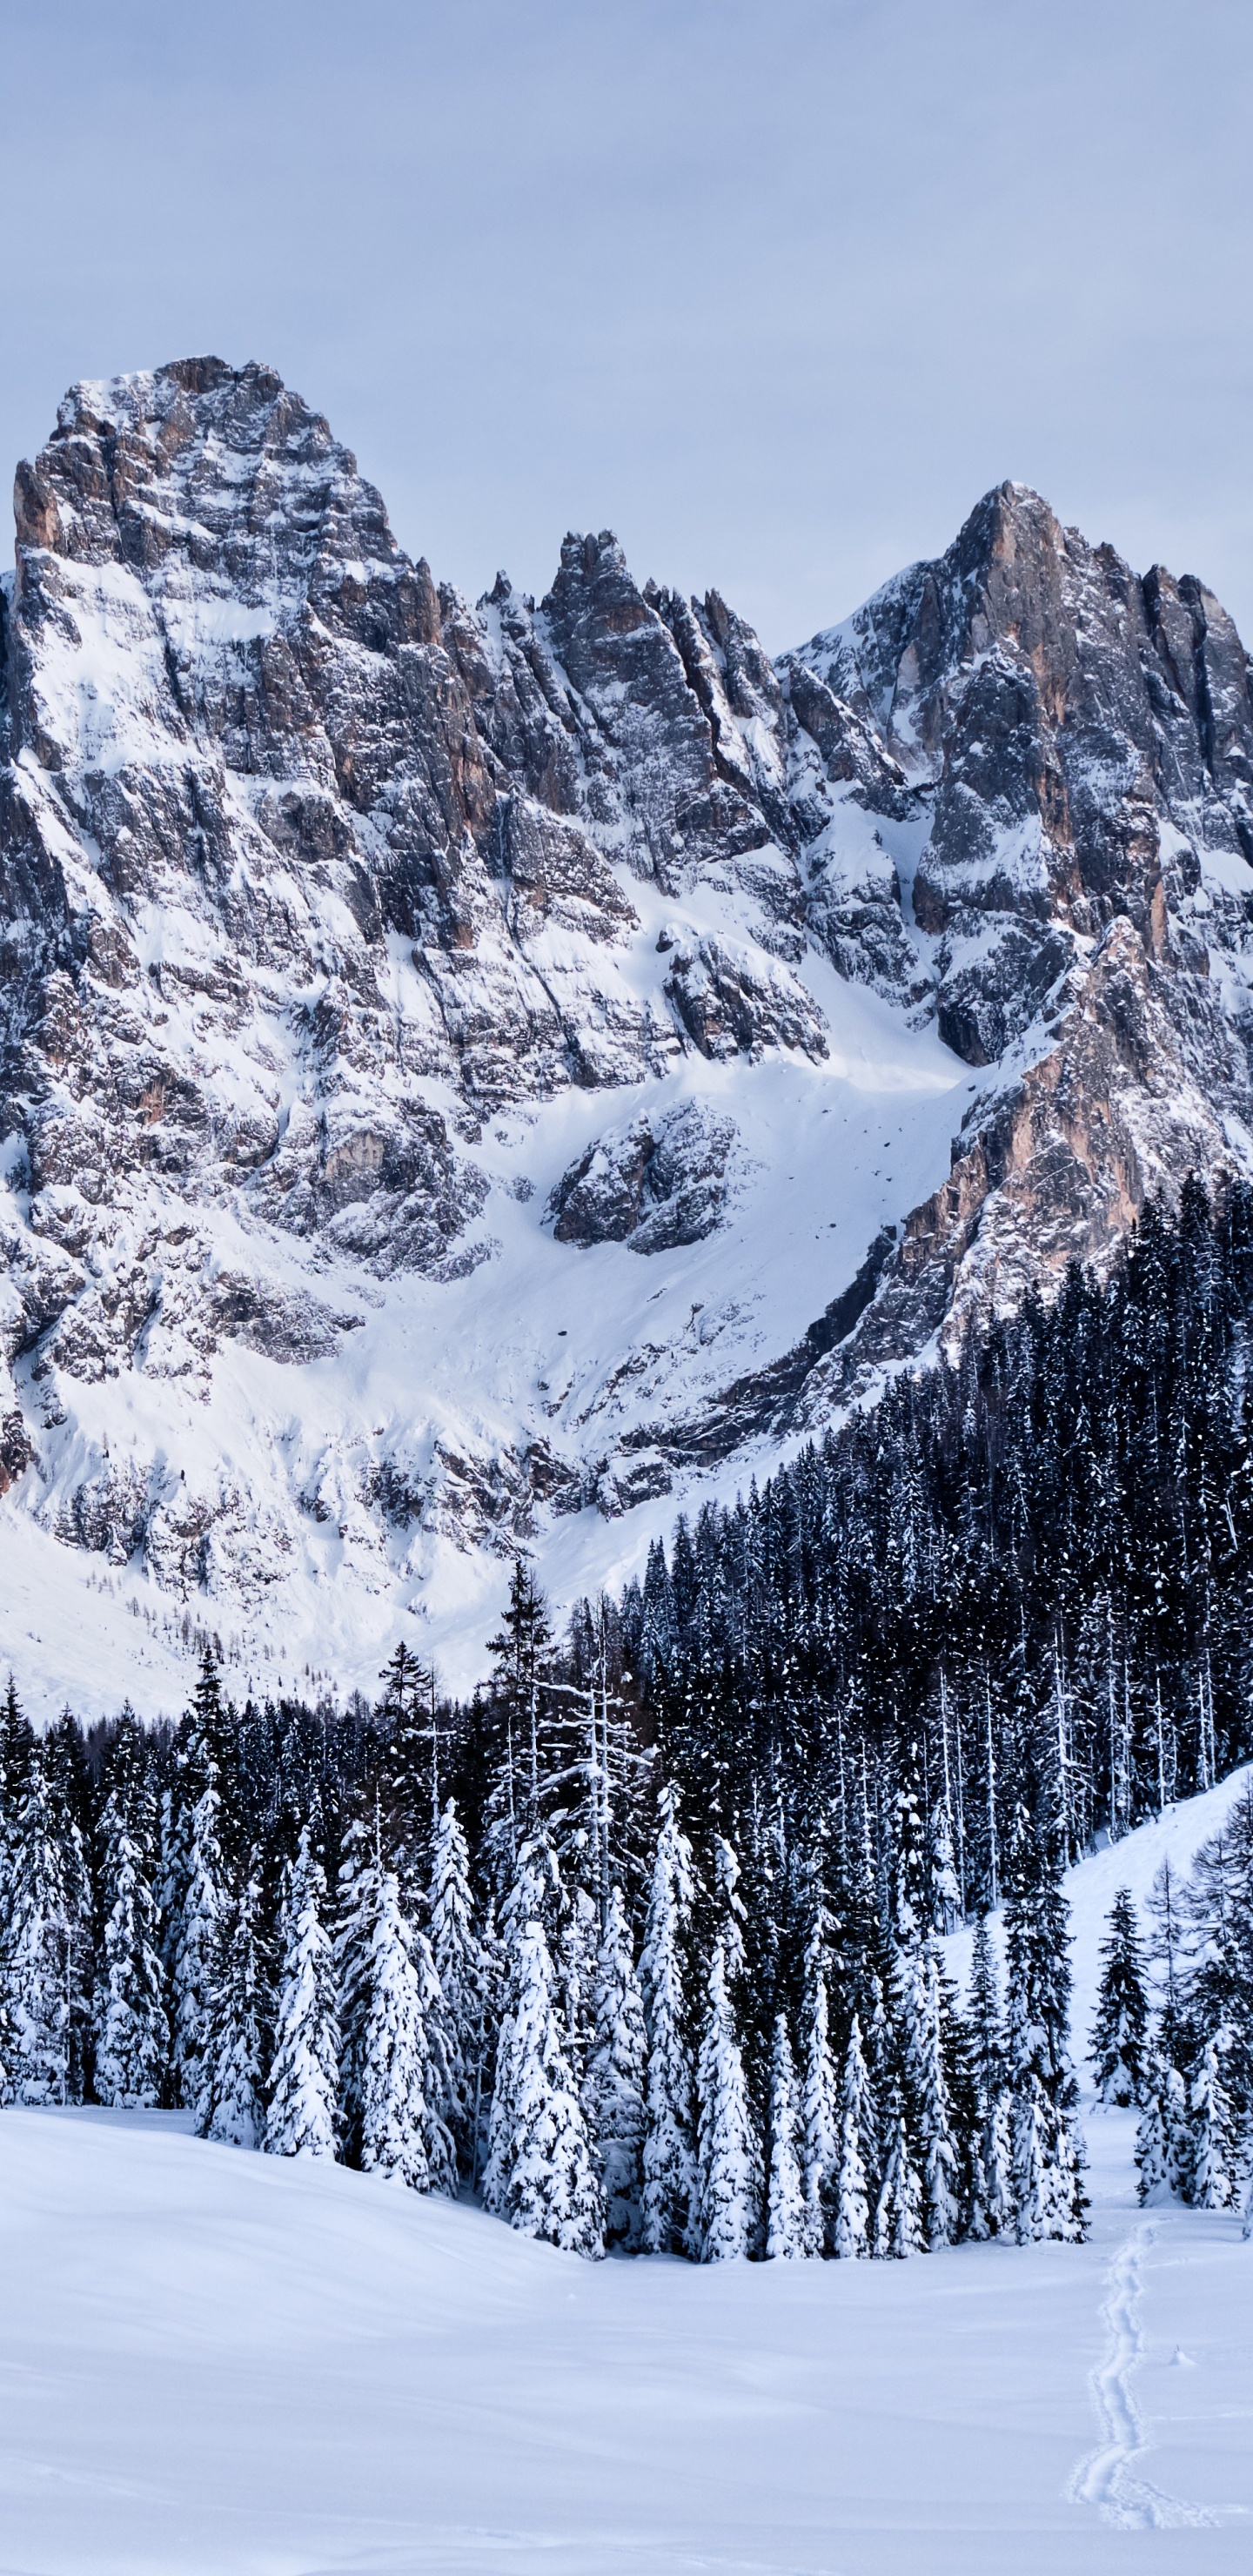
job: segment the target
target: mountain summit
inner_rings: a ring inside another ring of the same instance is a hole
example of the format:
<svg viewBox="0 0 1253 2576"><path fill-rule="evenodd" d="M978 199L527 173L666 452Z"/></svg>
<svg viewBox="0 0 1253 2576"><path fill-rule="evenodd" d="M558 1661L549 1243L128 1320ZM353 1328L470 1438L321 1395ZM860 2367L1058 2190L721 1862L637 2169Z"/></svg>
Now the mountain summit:
<svg viewBox="0 0 1253 2576"><path fill-rule="evenodd" d="M1108 1254L1153 1192L1252 1167L1253 691L1240 638L1201 582L1131 571L1013 483L982 500L951 547L776 664L715 591L699 602L633 578L612 534L570 535L539 607L502 577L475 609L402 553L350 453L270 369L198 359L70 391L45 450L17 473L17 576L4 595L0 849L0 1487L15 1588L0 1653L34 1672L30 1619L93 1637L79 1683L162 1701L164 1645L189 1614L217 1631L253 1677L328 1663L368 1678L397 1632L458 1658L514 1547L535 1547L562 1591L612 1576L709 1476L733 1483L980 1308Z"/></svg>

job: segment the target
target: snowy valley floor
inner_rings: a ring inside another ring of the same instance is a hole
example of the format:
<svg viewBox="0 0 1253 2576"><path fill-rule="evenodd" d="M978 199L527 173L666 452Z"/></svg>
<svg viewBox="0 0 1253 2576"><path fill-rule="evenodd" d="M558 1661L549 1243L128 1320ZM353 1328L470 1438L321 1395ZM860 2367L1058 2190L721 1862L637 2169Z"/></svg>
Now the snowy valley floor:
<svg viewBox="0 0 1253 2576"><path fill-rule="evenodd" d="M473 2208L423 2200L332 2166L297 2166L195 2141L181 2114L0 2111L0 2576L753 2576L1102 2576L1121 2567L1168 2576L1244 2570L1253 2559L1253 2254L1236 2217L1136 2207L1132 2113L1088 2118L1093 2241L1083 2248L965 2247L902 2264L692 2267L668 2262L585 2264L519 2238ZM1078 2045L1088 2028L1102 1922L1117 1885L1128 1880L1141 1902L1164 1850L1184 1867L1240 1785L1238 1777L1071 1872Z"/></svg>
<svg viewBox="0 0 1253 2576"><path fill-rule="evenodd" d="M1135 2208L1129 2114L1091 2122L1094 2241L1086 2249L968 2247L905 2264L690 2267L668 2263L586 2265L513 2236L474 2209L418 2200L333 2167L299 2167L194 2141L180 2116L10 2111L0 2115L0 2562L6 2576L312 2576L312 2570L459 2576L662 2576L695 2569L791 2576L1079 2576L1124 2566L1173 2572L1246 2568L1253 2539L1253 2253L1234 2219Z"/></svg>

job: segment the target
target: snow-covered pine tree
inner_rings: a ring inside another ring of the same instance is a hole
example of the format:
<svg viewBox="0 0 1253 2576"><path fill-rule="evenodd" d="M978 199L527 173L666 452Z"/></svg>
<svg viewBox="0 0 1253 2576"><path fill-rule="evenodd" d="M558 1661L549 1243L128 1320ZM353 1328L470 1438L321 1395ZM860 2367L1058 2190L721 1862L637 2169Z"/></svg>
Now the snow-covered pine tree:
<svg viewBox="0 0 1253 2576"><path fill-rule="evenodd" d="M987 1915L978 1920L974 1936L967 2020L971 2036L971 2060L980 2115L985 2122L1005 2080L1005 2052L996 1964Z"/></svg>
<svg viewBox="0 0 1253 2576"><path fill-rule="evenodd" d="M487 1962L475 1929L468 1846L452 1798L443 1807L435 1834L429 1898L430 1946L440 1993L440 2013L449 2090L444 2116L453 2137L461 2171L469 2176L475 2169L474 2119L487 2042Z"/></svg>
<svg viewBox="0 0 1253 2576"><path fill-rule="evenodd" d="M927 2250L921 2181L910 2148L905 2119L898 2111L889 2131L890 2145L876 2212L874 2250L876 2257L902 2259Z"/></svg>
<svg viewBox="0 0 1253 2576"><path fill-rule="evenodd" d="M721 1929L715 1941L709 1976L707 2010L697 2069L698 2121L697 2154L700 2260L709 2263L747 2255L755 2249L761 2216L761 2159L750 2107L727 1977L725 1939Z"/></svg>
<svg viewBox="0 0 1253 2576"><path fill-rule="evenodd" d="M995 2095L981 2129L979 2147L982 2193L981 2205L987 2232L1003 2238L1011 2236L1016 2232L1017 2213L1014 2189L1014 2157L1013 2106L1010 2094L1004 2088Z"/></svg>
<svg viewBox="0 0 1253 2576"><path fill-rule="evenodd" d="M1006 1870L1007 2052L1013 2108L1013 2185L1019 2241L1051 2236L1067 2242L1084 2241L1087 2203L1082 2186L1082 2151L1073 2120L1078 2091L1067 2048L1071 1980L1069 1911L1062 1888L1059 1838L1043 1835L1025 1801L1018 1802Z"/></svg>
<svg viewBox="0 0 1253 2576"><path fill-rule="evenodd" d="M642 2240L643 2153L646 2127L647 2042L641 1991L631 1958L630 1939L621 1890L613 1886L597 1961L594 2040L581 2095L588 2130L601 2172L605 2206L605 2244L636 2252Z"/></svg>
<svg viewBox="0 0 1253 2576"><path fill-rule="evenodd" d="M238 1839L236 1818L224 1810L223 1766L228 1728L216 1664L206 1649L193 1702L181 1729L175 1790L163 1815L162 1904L164 1923L163 1959L166 1969L171 2032L172 2085L177 2098L188 2107L197 2107L202 2089L201 2055L204 2045L223 1917L230 1901L227 1843Z"/></svg>
<svg viewBox="0 0 1253 2576"><path fill-rule="evenodd" d="M639 1968L648 2037L642 2241L647 2252L697 2255L699 2242L693 2126L693 2076L686 1985L686 1954L694 1895L691 1846L680 1828L672 1786L662 1788L647 1915Z"/></svg>
<svg viewBox="0 0 1253 2576"><path fill-rule="evenodd" d="M11 1672L0 1705L0 2107L13 2101L16 2081L17 2041L11 2006L7 1951L10 1927L12 1883L20 1812L25 1796L27 1762L34 1737L20 1709L14 1678Z"/></svg>
<svg viewBox="0 0 1253 2576"><path fill-rule="evenodd" d="M929 1855L925 1819L925 1803L920 1744L913 1738L900 1748L897 1790L893 1808L892 1887L891 1929L899 1949L907 1950L919 1944L930 1927L933 1911L929 1884Z"/></svg>
<svg viewBox="0 0 1253 2576"><path fill-rule="evenodd" d="M1084 2240L1086 2202L1083 2198L1070 2122L1058 2109L1033 2067L1014 2094L1013 2163L1012 2172L1017 2240L1020 2244L1048 2240L1076 2243Z"/></svg>
<svg viewBox="0 0 1253 2576"><path fill-rule="evenodd" d="M1158 2205L1176 2193L1185 2198L1190 2190L1192 2173L1192 2139L1185 2091L1180 2073L1159 2053L1153 2052L1146 2064L1144 2098L1137 2130L1135 2159L1138 2170L1138 2195L1142 2205Z"/></svg>
<svg viewBox="0 0 1253 2576"><path fill-rule="evenodd" d="M580 1830L579 1815L588 1780L578 1698L545 1687L555 1676L556 1648L546 1604L523 1560L514 1563L509 1600L500 1631L488 1642L494 1668L484 1714L491 1745L491 1779L484 1810L483 1847L489 1879L498 1898L512 1885L523 1845L545 1836L564 1854L567 1840Z"/></svg>
<svg viewBox="0 0 1253 2576"><path fill-rule="evenodd" d="M164 2003L154 1879L156 1863L156 1812L144 1738L129 1703L121 1713L110 1754L107 1792L100 1825L100 1898L103 1926L95 1996L95 2092L102 2104L131 2108L155 2108L163 2098L169 2050L169 2023Z"/></svg>
<svg viewBox="0 0 1253 2576"><path fill-rule="evenodd" d="M1012 2148L1008 2103L1003 2093L1005 2062L996 1966L986 1914L976 1923L968 2004L969 2062L974 2095L974 2119L970 2150L970 2184L966 2231L974 2241L982 2241L1002 2231L1012 2203L1010 2180Z"/></svg>
<svg viewBox="0 0 1253 2576"><path fill-rule="evenodd" d="M597 1964L599 1943L597 1909L585 1887L575 1881L567 1896L556 1947L555 1966L565 2025L566 2050L576 2088L581 2090L595 2036Z"/></svg>
<svg viewBox="0 0 1253 2576"><path fill-rule="evenodd" d="M841 2259L863 2259L872 2252L871 2218L878 2154L878 2142L873 2099L863 2052L858 2016L854 2013L844 2067L838 2159L834 2193L834 2254Z"/></svg>
<svg viewBox="0 0 1253 2576"><path fill-rule="evenodd" d="M227 1899L216 1919L216 1942L197 2061L196 2129L199 2136L246 2149L260 2148L265 2132L271 2001L264 1956L259 1876L250 1871L238 1892Z"/></svg>
<svg viewBox="0 0 1253 2576"><path fill-rule="evenodd" d="M1226 2080L1226 2061L1231 2043L1226 2025L1220 2025L1201 2049L1192 2091L1191 2118L1192 2152L1191 2197L1197 2206L1212 2210L1227 2210L1238 2203L1241 2164L1237 2116Z"/></svg>
<svg viewBox="0 0 1253 2576"><path fill-rule="evenodd" d="M536 1917L517 1927L514 1937L511 2000L499 2037L484 2192L484 2206L519 2231L593 2260L603 2254L604 2203L599 2175L563 2045L563 2032L555 1998L553 1968L542 1921Z"/></svg>
<svg viewBox="0 0 1253 2576"><path fill-rule="evenodd" d="M72 1930L63 1851L49 1794L43 1743L35 1741L28 1752L22 1801L9 1861L9 1909L5 1961L10 2025L8 2087L17 2103L35 2106L60 2105L70 2100L70 1975Z"/></svg>
<svg viewBox="0 0 1253 2576"><path fill-rule="evenodd" d="M841 2147L841 2110L838 2077L830 2040L821 1908L816 1908L806 1949L804 1987L804 2051L801 2108L801 2155L806 2214L806 2242L808 2254L818 2258L831 2251Z"/></svg>
<svg viewBox="0 0 1253 2576"><path fill-rule="evenodd" d="M93 2051L94 1925L93 1889L86 1851L91 1822L91 1801L85 1746L68 1707L45 1735L42 1746L50 1833L58 1854L66 1935L65 1979L67 2007L67 2099L75 2103L87 2097Z"/></svg>
<svg viewBox="0 0 1253 2576"><path fill-rule="evenodd" d="M944 2056L944 2032L939 1959L929 1945L924 1962L920 1997L921 2011L908 2030L907 2077L917 2131L925 2229L930 2248L952 2244L960 2231L961 2211L960 2149L954 2130Z"/></svg>
<svg viewBox="0 0 1253 2576"><path fill-rule="evenodd" d="M10 1859L16 1846L20 1812L25 1798L28 1764L35 1737L21 1710L14 1679L10 1671L4 1696L0 1701L0 1924L6 1919Z"/></svg>
<svg viewBox="0 0 1253 2576"><path fill-rule="evenodd" d="M377 1816L372 1835L359 1822L353 1830L340 1874L341 1916L336 1945L339 2021L342 2039L340 2120L349 2161L366 2170L420 2191L456 2191L455 2151L439 2107L449 2091L446 2067L436 2049L440 1997L428 1943L405 1921L397 1878L384 1864Z"/></svg>
<svg viewBox="0 0 1253 2576"><path fill-rule="evenodd" d="M948 1803L942 1798L933 1808L930 1827L929 1858L934 1927L941 1935L951 1932L961 1920L961 1893Z"/></svg>
<svg viewBox="0 0 1253 2576"><path fill-rule="evenodd" d="M801 2166L798 2151L798 2110L794 2064L784 2015L778 2014L775 2024L771 2084L770 2125L770 2160L768 2180L766 2254L768 2259L799 2259L808 2252L808 2233Z"/></svg>
<svg viewBox="0 0 1253 2576"><path fill-rule="evenodd" d="M418 1905L423 1894L423 1857L430 1851L438 1808L438 1740L433 1675L402 1640L383 1673L378 1718L385 1731L375 1785L384 1859L397 1878L406 1919L416 1921Z"/></svg>
<svg viewBox="0 0 1253 2576"><path fill-rule="evenodd" d="M1129 1888L1118 1889L1100 1950L1103 1965L1090 2043L1090 2054L1099 2100L1108 2106L1126 2107L1142 2103L1145 2094L1149 2007L1145 1987L1145 1965L1135 1906Z"/></svg>
<svg viewBox="0 0 1253 2576"><path fill-rule="evenodd" d="M722 1934L725 1973L729 1992L734 1995L745 1972L747 1960L746 1942L747 1914L740 1888L742 1873L740 1861L733 1845L722 1834L714 1837L714 1913Z"/></svg>
<svg viewBox="0 0 1253 2576"><path fill-rule="evenodd" d="M289 1879L282 1919L283 1944L264 2146L273 2155L333 2158L336 2152L336 2112L339 2046L333 1949L326 1923L326 1881L306 1823Z"/></svg>

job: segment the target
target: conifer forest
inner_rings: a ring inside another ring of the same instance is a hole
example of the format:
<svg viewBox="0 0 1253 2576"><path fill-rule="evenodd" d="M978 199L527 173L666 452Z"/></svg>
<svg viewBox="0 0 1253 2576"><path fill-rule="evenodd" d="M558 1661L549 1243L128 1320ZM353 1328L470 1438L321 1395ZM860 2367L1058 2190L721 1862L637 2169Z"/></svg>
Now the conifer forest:
<svg viewBox="0 0 1253 2576"><path fill-rule="evenodd" d="M386 1664L376 1701L238 1703L208 1649L177 1728L61 1720L36 1737L11 1685L0 1723L0 2078L6 2101L184 2107L202 2135L273 2154L335 2157L424 2193L471 2193L518 2230L582 2254L668 2252L695 2260L906 2257L965 2238L1082 2239L1087 2207L1075 2061L1088 2054L1103 2099L1140 2108L1140 2183L1219 2210L1243 2203L1253 2142L1253 1802L1246 1798L1182 1884L1164 1869L1144 1915L1124 1891L1110 1915L1095 2028L1071 2028L1064 1869L1230 1771L1253 1755L1253 1477L1245 1366L1253 1304L1253 1191L1235 1186L1215 1204L1192 1182L1173 1217L1150 1207L1107 1281L1072 1270L1059 1296L971 1334L957 1361L906 1377L728 1508L681 1520L621 1597L583 1603L560 1634L521 1557L482 1688L456 1703L407 1646ZM954 1991L938 1945L960 1923L977 1926L969 1993ZM1003 1974L985 1919L1004 1907Z"/></svg>

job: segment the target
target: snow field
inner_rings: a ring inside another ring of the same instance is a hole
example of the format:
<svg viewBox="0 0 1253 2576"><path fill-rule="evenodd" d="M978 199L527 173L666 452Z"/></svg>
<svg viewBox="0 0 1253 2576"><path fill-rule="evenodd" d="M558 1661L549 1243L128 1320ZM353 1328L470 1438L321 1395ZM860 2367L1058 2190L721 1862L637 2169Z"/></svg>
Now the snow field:
<svg viewBox="0 0 1253 2576"><path fill-rule="evenodd" d="M0 2230L6 2290L0 2327L0 2566L31 2576L484 2576L664 2576L687 2568L797 2576L1097 2575L1120 2563L1180 2575L1245 2567L1253 2496L1253 2256L1233 2219L1161 2212L1138 2260L1135 2331L1117 2355L1147 2447L1117 2484L1117 2441L1088 2384L1108 2357L1107 2272L1142 2221L1132 2199L1130 2114L1103 2120L1096 2236L1088 2248L971 2246L898 2265L583 2263L515 2236L474 2209L416 2197L334 2166L282 2162L194 2141L180 2115L7 2112L0 2116ZM1135 2510L1147 2480L1162 2503L1152 2522Z"/></svg>
<svg viewBox="0 0 1253 2576"><path fill-rule="evenodd" d="M1136 2205L1133 2112L1088 2114L1092 2240L1086 2247L970 2245L899 2264L583 2262L517 2236L473 2207L423 2198L328 2163L285 2162L196 2141L186 2114L0 2112L0 2568L6 2576L447 2576L1057 2576L1103 2576L1120 2566L1161 2576L1225 2576L1248 2565L1253 2494L1253 2251L1234 2216ZM1097 1945L1115 1886L1128 1882L1141 1900L1166 1847L1183 1870L1242 1783L1239 1776L1072 1871L1078 2048L1095 1986Z"/></svg>

